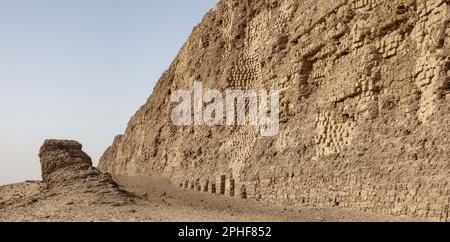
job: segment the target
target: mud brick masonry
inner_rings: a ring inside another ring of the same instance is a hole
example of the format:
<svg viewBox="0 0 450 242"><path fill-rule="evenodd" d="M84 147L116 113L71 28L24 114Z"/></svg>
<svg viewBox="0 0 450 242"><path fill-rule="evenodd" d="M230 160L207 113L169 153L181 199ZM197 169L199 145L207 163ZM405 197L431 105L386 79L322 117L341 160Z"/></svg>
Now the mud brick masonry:
<svg viewBox="0 0 450 242"><path fill-rule="evenodd" d="M284 0L222 0L209 12L195 29L168 70L163 74L150 98L131 119L124 135L117 136L113 144L103 155L99 168L113 174L140 176L166 175L178 186L199 191L246 198L255 198L274 203L302 204L317 207L342 207L387 214L402 215L445 221L449 220L450 184L450 0L339 0ZM195 126L175 127L170 120L170 114L174 104L170 102L170 94L177 90L190 90L195 80L202 81L204 89L281 90L281 127L279 135L272 137L260 137L258 127Z"/></svg>

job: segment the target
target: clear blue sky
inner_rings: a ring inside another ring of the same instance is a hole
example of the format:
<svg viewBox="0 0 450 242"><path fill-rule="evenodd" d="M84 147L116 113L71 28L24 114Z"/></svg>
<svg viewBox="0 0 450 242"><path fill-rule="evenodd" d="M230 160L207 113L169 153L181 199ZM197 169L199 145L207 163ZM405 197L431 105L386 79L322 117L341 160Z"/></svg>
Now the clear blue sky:
<svg viewBox="0 0 450 242"><path fill-rule="evenodd" d="M46 138L74 139L81 142L86 152L92 156L95 165L103 152L111 143L115 135L124 132L128 120L150 95L157 80L174 58L194 26L200 22L204 14L216 4L217 0L0 0L0 184L19 182L29 179L40 179L40 163L37 155L40 146Z"/></svg>

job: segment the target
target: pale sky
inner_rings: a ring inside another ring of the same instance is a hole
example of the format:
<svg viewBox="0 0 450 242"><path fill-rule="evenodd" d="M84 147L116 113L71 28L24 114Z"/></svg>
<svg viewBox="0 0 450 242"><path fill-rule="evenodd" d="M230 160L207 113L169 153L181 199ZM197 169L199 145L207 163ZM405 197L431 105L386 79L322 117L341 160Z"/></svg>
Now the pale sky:
<svg viewBox="0 0 450 242"><path fill-rule="evenodd" d="M52 138L77 140L83 144L83 148L93 159L95 166L103 152L112 142L115 135L123 133L130 118L150 95L157 80L172 61L194 26L200 22L204 14L216 4L217 0L0 0L0 185L10 183L41 179L38 154L39 148L45 139Z"/></svg>

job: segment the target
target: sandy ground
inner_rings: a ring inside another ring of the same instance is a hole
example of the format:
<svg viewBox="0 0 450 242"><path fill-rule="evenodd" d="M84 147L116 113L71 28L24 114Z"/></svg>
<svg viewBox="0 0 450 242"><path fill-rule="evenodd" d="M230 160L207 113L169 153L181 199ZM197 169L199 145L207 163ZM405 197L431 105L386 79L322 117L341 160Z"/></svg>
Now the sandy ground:
<svg viewBox="0 0 450 242"><path fill-rule="evenodd" d="M166 178L150 178L114 177L122 188L133 194L126 202L115 197L108 197L107 192L98 195L90 189L75 188L71 189L62 189L50 192L45 192L45 185L39 182L28 182L0 187L0 221L175 221L179 222L206 221L234 221L253 222L310 221L314 222L333 221L408 221L412 219L377 215L342 209L322 209L293 206L281 206L271 205L248 199L234 198L182 189L172 185Z"/></svg>

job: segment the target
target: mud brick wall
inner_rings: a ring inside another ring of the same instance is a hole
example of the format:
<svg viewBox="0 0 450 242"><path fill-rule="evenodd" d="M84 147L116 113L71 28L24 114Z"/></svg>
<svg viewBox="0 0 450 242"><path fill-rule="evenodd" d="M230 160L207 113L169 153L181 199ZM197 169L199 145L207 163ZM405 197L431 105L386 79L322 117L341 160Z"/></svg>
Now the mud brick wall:
<svg viewBox="0 0 450 242"><path fill-rule="evenodd" d="M111 173L138 176L162 174L170 178L178 186L199 191L243 198L259 199L275 203L299 204L318 207L341 207L388 214L413 216L419 218L445 221L449 219L450 189L450 55L450 0L342 0L338 1L316 0L283 0L251 1L223 0L209 12L195 29L171 66L162 76L148 102L140 108L130 121L125 134L117 137L101 159L100 169ZM260 137L259 127L243 126L198 126L176 127L170 121L171 107L170 94L179 89L192 90L194 80L202 81L204 89L277 90L281 92L281 114L280 133L273 137Z"/></svg>

